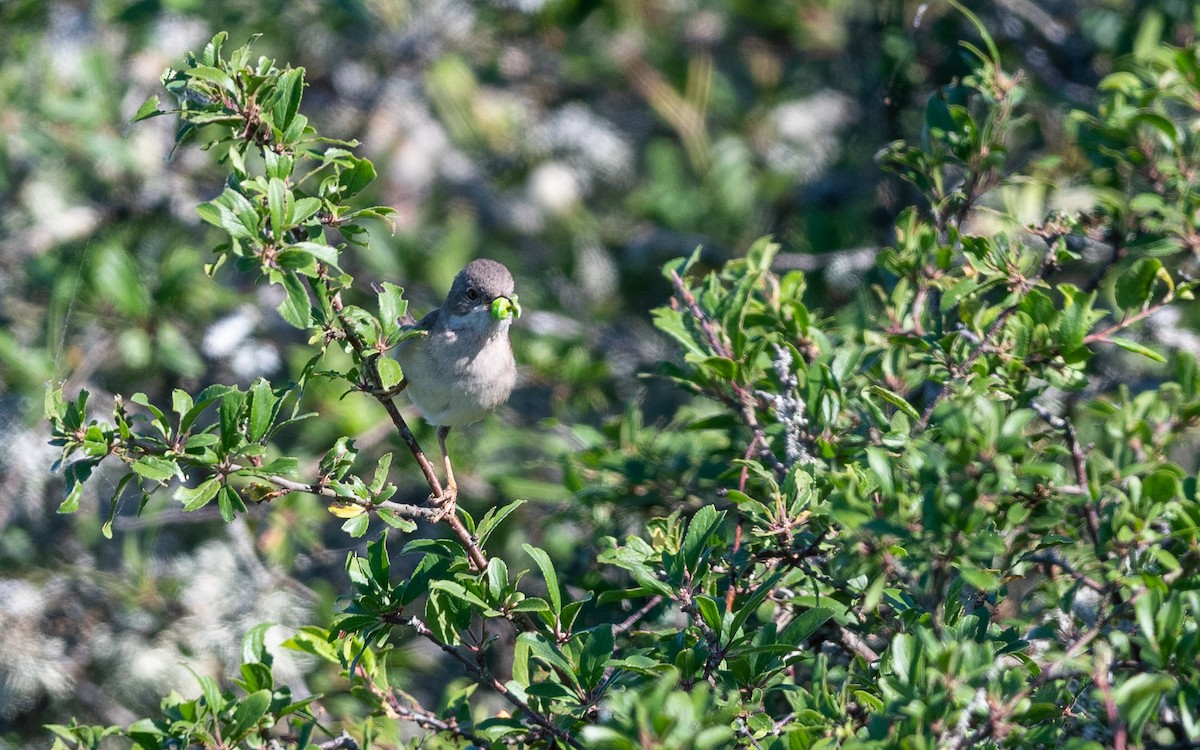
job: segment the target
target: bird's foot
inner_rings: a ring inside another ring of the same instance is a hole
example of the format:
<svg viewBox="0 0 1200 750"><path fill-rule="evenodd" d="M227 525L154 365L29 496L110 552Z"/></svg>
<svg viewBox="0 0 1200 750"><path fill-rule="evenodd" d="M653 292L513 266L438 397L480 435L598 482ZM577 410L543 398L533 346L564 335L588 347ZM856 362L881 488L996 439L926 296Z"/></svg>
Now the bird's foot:
<svg viewBox="0 0 1200 750"><path fill-rule="evenodd" d="M452 485L445 488L441 496L435 497L431 496L430 501L438 511L435 514L431 519L433 523L438 523L453 515L456 510L457 488Z"/></svg>

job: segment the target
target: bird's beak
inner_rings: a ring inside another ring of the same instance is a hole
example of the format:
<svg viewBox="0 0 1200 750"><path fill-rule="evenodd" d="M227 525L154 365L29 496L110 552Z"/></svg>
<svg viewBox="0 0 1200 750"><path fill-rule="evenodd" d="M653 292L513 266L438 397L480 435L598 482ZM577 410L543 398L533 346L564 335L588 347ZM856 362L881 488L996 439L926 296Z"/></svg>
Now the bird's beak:
<svg viewBox="0 0 1200 750"><path fill-rule="evenodd" d="M502 295L497 297L492 301L491 308L492 317L498 321L521 317L521 308L518 299L518 295L514 294L511 297Z"/></svg>

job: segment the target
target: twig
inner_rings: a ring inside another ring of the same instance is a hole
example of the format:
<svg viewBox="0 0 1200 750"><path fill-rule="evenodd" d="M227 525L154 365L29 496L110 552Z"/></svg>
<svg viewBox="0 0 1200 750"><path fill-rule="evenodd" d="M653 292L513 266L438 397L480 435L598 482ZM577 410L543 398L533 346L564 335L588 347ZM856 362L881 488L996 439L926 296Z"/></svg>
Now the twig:
<svg viewBox="0 0 1200 750"><path fill-rule="evenodd" d="M1162 301L1132 315L1125 316L1119 321L1102 330L1084 336L1083 343L1111 343L1109 338L1112 334L1117 333L1157 312L1171 303L1174 298L1174 291L1167 293Z"/></svg>
<svg viewBox="0 0 1200 750"><path fill-rule="evenodd" d="M1080 445L1072 422L1065 417L1056 415L1036 402L1031 402L1031 406L1037 414L1053 428L1063 431L1071 453L1073 466L1078 486L1087 494L1089 486L1086 465L1086 458ZM1085 505L1086 520L1088 533L1094 548L1098 549L1100 520L1098 510L1095 503L1089 501Z"/></svg>
<svg viewBox="0 0 1200 750"><path fill-rule="evenodd" d="M1107 590L1101 583L1079 572L1067 561L1058 556L1049 554L1036 554L1022 558L1021 562L1028 562L1053 566L1061 569L1081 584L1100 594L1106 594Z"/></svg>
<svg viewBox="0 0 1200 750"><path fill-rule="evenodd" d="M740 407L743 418L760 447L758 455L768 462L777 475L784 476L788 468L781 463L771 450L764 429L758 422L754 393L731 379L728 383L736 397L736 403ZM700 308L699 304L678 273L672 269L671 278L675 290L697 321L708 340L709 345L716 354L727 359L733 359L733 353L729 346L715 329L706 313Z"/></svg>
<svg viewBox="0 0 1200 750"><path fill-rule="evenodd" d="M330 486L318 483L306 483L275 475L266 476L253 475L279 487L287 493L300 492L331 498L343 504L361 505L369 509L386 508L403 517L431 520L437 517L441 511L436 507L426 507L389 501L378 502L370 501L362 501L340 495ZM226 471L231 474L253 468L244 467L237 464L229 464Z"/></svg>
<svg viewBox="0 0 1200 750"><path fill-rule="evenodd" d="M395 715L390 717L410 721L423 728L446 733L465 739L479 747L486 748L491 747L491 742L459 726L454 717L448 721L441 719L418 704L409 696L405 696L413 706L407 706L402 702L395 689L381 689L361 666L357 669L359 674L365 681L371 692L381 699L389 712ZM359 750L355 747L349 750Z"/></svg>
<svg viewBox="0 0 1200 750"><path fill-rule="evenodd" d="M360 745L356 740L343 730L342 735L317 745L322 750L360 750Z"/></svg>
<svg viewBox="0 0 1200 750"><path fill-rule="evenodd" d="M508 702L525 713L530 720L547 731L553 736L577 750L584 750L583 746L568 732L554 725L548 718L534 710L523 700L507 688L503 683L496 679L487 668L469 660L454 647L440 640L423 621L416 617L411 617L407 623L415 631L457 661L480 682L485 683L494 689Z"/></svg>
<svg viewBox="0 0 1200 750"><path fill-rule="evenodd" d="M1003 328L1009 318L1019 309L1020 299L1006 307L1001 311L970 354L962 362L949 365L950 375L940 390L924 409L918 426L922 431L926 428L937 404L953 390L955 381L964 377L978 359L992 344L994 339ZM1036 271L1029 278L1020 280L1016 286L1018 291L1024 292L1033 288L1047 272L1056 266L1056 246L1058 237L1047 240L1047 249Z"/></svg>
<svg viewBox="0 0 1200 750"><path fill-rule="evenodd" d="M750 731L743 717L739 717L736 722L738 731L749 740L752 745L759 750L763 750L763 747L757 740Z"/></svg>
<svg viewBox="0 0 1200 750"><path fill-rule="evenodd" d="M614 637L620 635L629 630L656 606L662 602L663 596L660 594L652 597L646 604L623 621L615 626L613 630Z"/></svg>
<svg viewBox="0 0 1200 750"><path fill-rule="evenodd" d="M694 625L700 632L708 647L708 652L703 670L703 678L716 686L713 674L724 657L724 652L720 645L720 637L706 622L696 606L691 585L690 574L686 573L677 600L681 611L688 615ZM685 677L684 686L691 688L691 677Z"/></svg>
<svg viewBox="0 0 1200 750"><path fill-rule="evenodd" d="M1102 657L1097 659L1094 670L1093 679L1102 696L1107 722L1114 732L1113 742L1114 750L1126 750L1127 744L1127 726L1118 709L1108 677L1111 659Z"/></svg>
<svg viewBox="0 0 1200 750"><path fill-rule="evenodd" d="M838 625L839 642L844 646L862 658L869 664L880 661L880 656L858 635L844 626Z"/></svg>

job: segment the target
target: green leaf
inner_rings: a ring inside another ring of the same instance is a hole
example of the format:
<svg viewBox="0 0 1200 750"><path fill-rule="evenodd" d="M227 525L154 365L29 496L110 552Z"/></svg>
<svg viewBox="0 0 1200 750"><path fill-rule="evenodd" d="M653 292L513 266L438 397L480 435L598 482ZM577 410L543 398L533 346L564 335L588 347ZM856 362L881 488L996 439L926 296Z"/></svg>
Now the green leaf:
<svg viewBox="0 0 1200 750"><path fill-rule="evenodd" d="M584 688L590 691L598 687L602 679L608 662L613 655L614 641L612 627L608 624L601 624L590 630L579 659L579 668L578 673L580 681Z"/></svg>
<svg viewBox="0 0 1200 750"><path fill-rule="evenodd" d="M213 477L193 488L184 486L180 486L174 495L174 499L182 503L184 512L192 512L208 504L216 495L221 485L217 478Z"/></svg>
<svg viewBox="0 0 1200 750"><path fill-rule="evenodd" d="M710 538L718 528L725 516L725 511L718 511L712 505L705 505L691 519L680 550L681 557L688 571L694 576L699 573L699 564L705 548Z"/></svg>
<svg viewBox="0 0 1200 750"><path fill-rule="evenodd" d="M272 695L270 690L261 690L248 695L239 702L235 711L227 732L223 734L223 739L232 743L238 742L252 730L264 716L271 703Z"/></svg>
<svg viewBox="0 0 1200 750"><path fill-rule="evenodd" d="M399 363L394 359L389 356L381 355L376 360L376 366L380 377L381 385L384 389L390 389L396 387L403 379L403 372Z"/></svg>
<svg viewBox="0 0 1200 750"><path fill-rule="evenodd" d="M719 637L722 633L722 618L720 608L716 601L711 597L704 595L699 595L694 598L696 608L702 619L709 629L713 631Z"/></svg>
<svg viewBox="0 0 1200 750"><path fill-rule="evenodd" d="M281 273L278 280L284 288L287 295L284 301L276 308L285 321L299 329L308 329L313 323L311 302L303 283L294 273Z"/></svg>
<svg viewBox="0 0 1200 750"><path fill-rule="evenodd" d="M222 398L219 409L219 425L222 449L229 450L241 442L241 433L239 427L239 421L242 409L246 398L246 394L236 389L225 394Z"/></svg>
<svg viewBox="0 0 1200 750"><path fill-rule="evenodd" d="M403 295L403 288L389 282L383 282L378 293L379 318L385 338L390 340L397 335L400 329L400 321L407 313L408 304Z"/></svg>
<svg viewBox="0 0 1200 750"><path fill-rule="evenodd" d="M346 520L341 527L343 531L353 538L358 538L364 535L368 529L370 518L368 513L362 513Z"/></svg>
<svg viewBox="0 0 1200 750"><path fill-rule="evenodd" d="M803 611L792 619L779 635L778 642L798 646L806 640L837 613L834 610L826 607L817 607Z"/></svg>
<svg viewBox="0 0 1200 750"><path fill-rule="evenodd" d="M158 116L169 114L169 112L163 111L158 109L160 101L157 95L151 95L139 108L130 122L137 122Z"/></svg>
<svg viewBox="0 0 1200 750"><path fill-rule="evenodd" d="M390 561L386 545L387 537L386 529L378 538L367 545L367 554L368 568L376 585L382 588L387 586L390 580Z"/></svg>
<svg viewBox="0 0 1200 750"><path fill-rule="evenodd" d="M1080 292L1069 284L1062 284L1059 288L1064 294L1064 300L1065 308L1061 316L1059 328L1059 334L1064 353L1071 353L1083 346L1083 340L1091 323L1091 313L1096 293L1087 294Z"/></svg>
<svg viewBox="0 0 1200 750"><path fill-rule="evenodd" d="M548 554L541 549L526 543L521 546L538 566L542 574L547 587L547 593L554 612L561 612L562 602L557 575Z"/></svg>
<svg viewBox="0 0 1200 750"><path fill-rule="evenodd" d="M1117 305L1128 313L1143 310L1151 303L1156 277L1163 267L1161 262L1154 258L1141 258L1120 276L1115 284L1114 295Z"/></svg>
<svg viewBox="0 0 1200 750"><path fill-rule="evenodd" d="M272 233L276 243L282 245L289 224L287 220L291 198L291 194L283 180L274 177L269 180L267 192L268 206L270 212Z"/></svg>
<svg viewBox="0 0 1200 750"><path fill-rule="evenodd" d="M237 512L245 512L247 507L234 489L225 485L218 493L218 504L221 517L226 522L232 522Z"/></svg>
<svg viewBox="0 0 1200 750"><path fill-rule="evenodd" d="M155 456L145 456L132 463L131 467L139 476L154 481L165 481L180 475L178 465L172 460Z"/></svg>
<svg viewBox="0 0 1200 750"><path fill-rule="evenodd" d="M84 484L89 477L92 471L99 463L101 459L97 458L89 458L75 461L68 466L64 472L67 493L65 498L58 508L56 513L63 514L72 513L78 510Z"/></svg>
<svg viewBox="0 0 1200 750"><path fill-rule="evenodd" d="M250 443L259 443L265 438L273 420L275 406L278 402L269 382L260 377L253 383L248 394L249 402L249 416L247 424L247 438Z"/></svg>
<svg viewBox="0 0 1200 750"><path fill-rule="evenodd" d="M418 528L417 524L411 519L401 516L394 510L385 506L377 508L376 513L388 526L398 529L406 533L410 533L414 531Z"/></svg>
<svg viewBox="0 0 1200 750"><path fill-rule="evenodd" d="M475 533L479 546L482 547L498 525L510 514L526 502L522 499L519 499L499 508L493 507L488 510L477 526Z"/></svg>
<svg viewBox="0 0 1200 750"><path fill-rule="evenodd" d="M271 622L263 622L252 627L243 638L242 653L242 663L259 663L267 665L272 664L272 658L265 646L265 635L272 626Z"/></svg>
<svg viewBox="0 0 1200 750"><path fill-rule="evenodd" d="M728 638L732 641L749 617L759 606L772 591L783 575L782 571L776 571L756 588L754 592L737 610L731 622L727 632Z"/></svg>
<svg viewBox="0 0 1200 750"><path fill-rule="evenodd" d="M286 131L292 123L299 108L303 92L304 82L304 68L294 68L285 71L278 76L275 82L275 94L277 98L273 107L273 115L276 128L281 131Z"/></svg>
<svg viewBox="0 0 1200 750"><path fill-rule="evenodd" d="M297 251L308 255L326 265L334 268L339 267L339 252L337 248L329 244L309 241L304 241L288 245L285 252Z"/></svg>
<svg viewBox="0 0 1200 750"><path fill-rule="evenodd" d="M370 161L350 156L353 165L350 169L343 170L339 177L339 182L343 189L342 196L343 200L357 194L373 181L376 177L375 169Z"/></svg>
<svg viewBox="0 0 1200 750"><path fill-rule="evenodd" d="M1166 359L1160 354L1152 349L1132 340L1121 337L1112 336L1106 340L1126 350L1146 357L1156 362L1165 363Z"/></svg>
<svg viewBox="0 0 1200 750"><path fill-rule="evenodd" d="M915 422L920 422L920 413L906 399L886 388L876 385L871 385L866 389L872 394L878 396L897 408Z"/></svg>

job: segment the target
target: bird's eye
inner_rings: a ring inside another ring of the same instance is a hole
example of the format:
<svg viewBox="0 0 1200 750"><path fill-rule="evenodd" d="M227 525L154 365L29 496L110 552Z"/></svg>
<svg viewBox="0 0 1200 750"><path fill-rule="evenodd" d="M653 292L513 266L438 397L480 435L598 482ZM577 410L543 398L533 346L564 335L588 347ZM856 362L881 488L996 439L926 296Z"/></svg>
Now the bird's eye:
<svg viewBox="0 0 1200 750"><path fill-rule="evenodd" d="M478 299L480 293L476 289L472 288L467 291L467 295L469 299L473 301Z"/></svg>

